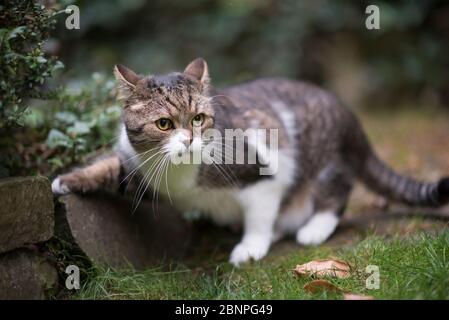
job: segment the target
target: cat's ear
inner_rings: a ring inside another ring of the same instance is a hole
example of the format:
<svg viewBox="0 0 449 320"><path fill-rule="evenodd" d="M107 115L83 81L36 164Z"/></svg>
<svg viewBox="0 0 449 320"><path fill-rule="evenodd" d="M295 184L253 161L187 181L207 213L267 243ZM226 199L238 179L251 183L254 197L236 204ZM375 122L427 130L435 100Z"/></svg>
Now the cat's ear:
<svg viewBox="0 0 449 320"><path fill-rule="evenodd" d="M200 82L203 88L207 88L210 82L210 80L207 63L206 62L203 58L198 58L194 60L185 68L184 73L194 78Z"/></svg>
<svg viewBox="0 0 449 320"><path fill-rule="evenodd" d="M122 65L119 64L114 66L114 73L115 77L118 82L118 99L125 99L129 97L135 88L138 81L141 80L141 76L137 75L134 71Z"/></svg>

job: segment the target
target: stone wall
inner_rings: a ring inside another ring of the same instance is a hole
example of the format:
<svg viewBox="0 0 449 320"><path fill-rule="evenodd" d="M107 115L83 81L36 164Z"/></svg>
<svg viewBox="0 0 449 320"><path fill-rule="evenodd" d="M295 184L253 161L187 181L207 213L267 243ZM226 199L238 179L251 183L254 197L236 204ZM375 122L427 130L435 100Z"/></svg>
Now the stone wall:
<svg viewBox="0 0 449 320"><path fill-rule="evenodd" d="M84 267L86 259L89 263L104 264L116 268L132 266L136 269L143 269L182 258L190 243L192 228L173 208L159 203L155 211L151 201L144 201L135 212L131 211L132 198L104 193L85 195L69 195L54 199L48 178L43 177L25 177L0 180L0 299L47 299L53 297L67 297L67 290L65 286L65 268L72 264ZM69 243L71 248L75 253L66 252L59 254L58 242ZM68 262L67 256L76 257ZM85 279L80 279L81 287Z"/></svg>
<svg viewBox="0 0 449 320"><path fill-rule="evenodd" d="M53 235L54 229L54 203L49 180L43 177L26 177L24 178L11 178L0 180L0 299L40 299L47 298L51 290L56 288L58 279L57 271L47 260L46 256L34 245L50 239Z"/></svg>

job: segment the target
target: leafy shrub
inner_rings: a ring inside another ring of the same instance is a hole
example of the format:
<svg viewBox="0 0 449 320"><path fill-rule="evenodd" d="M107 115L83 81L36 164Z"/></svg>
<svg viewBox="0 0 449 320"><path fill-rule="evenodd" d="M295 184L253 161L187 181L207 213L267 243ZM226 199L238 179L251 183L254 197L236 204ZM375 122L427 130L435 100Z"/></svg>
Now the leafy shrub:
<svg viewBox="0 0 449 320"><path fill-rule="evenodd" d="M56 170L78 161L85 155L105 147L109 146L114 142L117 135L117 126L121 111L121 108L115 98L115 82L98 73L94 73L91 79L84 82L84 84L79 90L73 90L67 89L61 92L56 100L46 107L42 116L46 116L47 127L51 128L48 133L45 143L49 149L58 149L57 155L48 160L53 166L52 170ZM47 112L49 108L52 112Z"/></svg>
<svg viewBox="0 0 449 320"><path fill-rule="evenodd" d="M115 99L114 80L96 72L91 78L68 86L55 93L55 99L43 101L32 105L23 119L24 126L14 130L10 136L0 136L0 176L29 175L38 173L43 175L52 176L63 168L81 162L84 157L96 151L101 152L115 143L121 108Z"/></svg>
<svg viewBox="0 0 449 320"><path fill-rule="evenodd" d="M52 57L48 57L43 50L43 44L54 27L56 13L31 0L12 0L0 5L0 176L37 174L52 175L58 170L79 161L85 155L110 144L114 139L115 129L120 113L120 107L116 104L113 90L114 82L100 74L95 74L76 89L71 86L52 91L45 86L54 71L62 67L62 63Z"/></svg>
<svg viewBox="0 0 449 320"><path fill-rule="evenodd" d="M20 124L27 107L27 98L46 98L49 94L42 87L46 79L50 77L53 71L62 67L62 63L58 61L53 57L47 57L42 49L43 43L48 37L55 23L53 14L43 6L31 0L8 0L0 4L0 121L0 131L8 127Z"/></svg>

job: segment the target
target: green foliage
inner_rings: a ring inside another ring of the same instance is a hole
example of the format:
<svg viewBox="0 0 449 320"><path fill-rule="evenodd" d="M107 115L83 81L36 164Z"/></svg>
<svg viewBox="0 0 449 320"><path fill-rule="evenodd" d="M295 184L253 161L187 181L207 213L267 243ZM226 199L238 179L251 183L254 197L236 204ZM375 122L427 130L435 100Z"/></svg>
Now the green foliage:
<svg viewBox="0 0 449 320"><path fill-rule="evenodd" d="M119 122L121 108L115 98L115 82L96 72L89 80L85 81L80 88L61 90L56 99L47 103L44 108L33 108L29 117L27 117L28 123L33 123L46 128L48 132L45 142L46 147L51 150L55 150L54 155L47 160L52 165L51 172L79 161L85 155L112 144L117 133L116 129ZM43 119L41 125L37 119Z"/></svg>
<svg viewBox="0 0 449 320"><path fill-rule="evenodd" d="M54 71L62 67L62 63L58 61L53 57L47 57L42 48L44 41L49 38L49 34L55 24L52 13L43 6L31 0L11 0L3 2L0 6L0 121L0 130L15 125L22 124L21 120L27 108L27 98L46 98L50 94L43 89L44 81L49 78Z"/></svg>
<svg viewBox="0 0 449 320"><path fill-rule="evenodd" d="M0 176L5 176L39 174L51 176L63 168L81 162L85 156L96 151L100 152L109 147L115 142L121 109L115 98L114 81L99 73L94 73L91 78L60 89L54 93L54 98L33 104L23 119L24 126L12 131L10 135L1 135L0 140Z"/></svg>

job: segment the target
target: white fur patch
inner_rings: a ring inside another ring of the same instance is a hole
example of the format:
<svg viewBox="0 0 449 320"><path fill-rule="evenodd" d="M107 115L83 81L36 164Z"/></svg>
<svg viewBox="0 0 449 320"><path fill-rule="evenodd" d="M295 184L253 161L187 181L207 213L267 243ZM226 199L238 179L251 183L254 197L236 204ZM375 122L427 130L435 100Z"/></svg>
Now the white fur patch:
<svg viewBox="0 0 449 320"><path fill-rule="evenodd" d="M301 204L296 203L290 207L286 208L286 211L281 213L277 219L275 228L274 241L280 240L283 236L296 233L297 231L312 214L313 212L313 203L309 189L305 188L303 192ZM300 166L298 166L298 155L299 151L297 147L296 135L298 133L295 115L291 108L281 101L273 101L270 107L279 115L287 135L289 143L289 148L284 152L291 160L290 170L284 170L289 173L291 180L300 174Z"/></svg>
<svg viewBox="0 0 449 320"><path fill-rule="evenodd" d="M256 261L262 259L268 252L271 242L270 238L264 237L250 236L252 237L247 237L234 247L230 257L230 262L235 266L239 266L243 263L245 263L252 259Z"/></svg>
<svg viewBox="0 0 449 320"><path fill-rule="evenodd" d="M52 191L55 195L64 195L70 193L69 187L63 184L62 184L59 177L57 177L52 183L51 185Z"/></svg>
<svg viewBox="0 0 449 320"><path fill-rule="evenodd" d="M170 137L169 141L165 146L164 148L171 154L175 154L175 155L179 153L181 154L185 153L188 149L188 148L184 143L184 141L188 140L190 138L186 136L184 132L178 131L180 132L175 133Z"/></svg>
<svg viewBox="0 0 449 320"><path fill-rule="evenodd" d="M286 104L281 101L276 101L271 104L272 109L278 114L283 124L287 134L290 143L293 145L295 144L295 138L297 131L294 112L292 112Z"/></svg>
<svg viewBox="0 0 449 320"><path fill-rule="evenodd" d="M254 184L242 190L238 196L244 212L244 216L245 232L241 241L233 250L229 261L236 266L249 261L251 259L258 260L264 257L268 252L270 246L274 238L274 225L279 213L279 209L281 201L287 189L293 182L295 167L295 160L281 151L278 158L279 163L279 167L276 174L270 179L265 179Z"/></svg>
<svg viewBox="0 0 449 320"><path fill-rule="evenodd" d="M311 218L302 228L298 230L296 237L297 243L304 245L317 245L322 243L329 238L334 231L338 225L339 219L334 212L328 211L318 213L311 217Z"/></svg>
<svg viewBox="0 0 449 320"><path fill-rule="evenodd" d="M125 125L123 123L120 128L120 134L118 143L115 149L119 151L119 153L123 155L124 159L129 166L132 167L136 168L139 164L140 163L140 159L136 156L136 152L132 146L130 142L127 134Z"/></svg>

